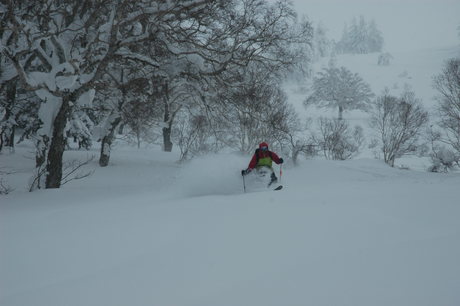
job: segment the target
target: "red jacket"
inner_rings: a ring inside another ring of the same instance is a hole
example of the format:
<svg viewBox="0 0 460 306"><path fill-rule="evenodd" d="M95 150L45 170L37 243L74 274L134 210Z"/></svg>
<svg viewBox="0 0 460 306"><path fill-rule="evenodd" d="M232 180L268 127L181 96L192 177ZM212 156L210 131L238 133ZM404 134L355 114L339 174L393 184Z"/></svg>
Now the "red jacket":
<svg viewBox="0 0 460 306"><path fill-rule="evenodd" d="M267 150L268 151L264 151L260 149L257 149L252 158L249 164L248 169L254 169L257 165L258 161L262 158L269 157L277 164L280 164L280 160L279 156L275 153L271 151Z"/></svg>

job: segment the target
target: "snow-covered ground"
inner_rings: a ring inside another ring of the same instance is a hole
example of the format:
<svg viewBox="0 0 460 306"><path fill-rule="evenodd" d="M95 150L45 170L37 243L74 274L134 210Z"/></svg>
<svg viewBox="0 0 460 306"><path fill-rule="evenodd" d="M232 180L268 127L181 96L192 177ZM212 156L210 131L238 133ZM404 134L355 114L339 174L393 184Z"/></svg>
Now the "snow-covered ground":
<svg viewBox="0 0 460 306"><path fill-rule="evenodd" d="M110 167L98 168L96 159L84 168L96 170L89 178L70 182L58 190L43 190L27 193L27 182L34 164L32 145L25 143L18 146L15 154L0 155L1 168L16 171L7 177L9 185L16 188L10 195L0 196L0 306L7 306L138 306L207 306L333 305L338 306L460 306L460 173L440 174L391 168L379 160L364 158L348 161L302 160L299 167L284 166L282 179L285 189L278 191L244 193L240 170L246 167L250 157L233 154L220 154L196 159L185 165L176 164L179 155L152 148L139 150L120 145L113 150ZM377 93L382 87L409 82L426 106L432 106L433 88L428 89L432 75L439 73L443 61L453 55L458 49L426 50L416 54L394 54L394 63L388 67L377 67L377 55L339 57L340 63L361 74ZM92 151L67 151L66 159L84 159L99 152L97 147ZM305 94L290 92L291 101L300 109ZM345 119L353 118L353 114L346 113Z"/></svg>
<svg viewBox="0 0 460 306"><path fill-rule="evenodd" d="M346 305L457 306L460 302L460 222L460 175L409 171L390 168L378 160L366 159L341 162L335 161L307 160L298 168L284 167L282 179L285 188L281 191L244 193L239 170L247 161L246 157L230 154L199 159L179 168L173 156L152 149L146 150L119 148L113 154L111 166L100 170L95 162L87 167L97 169L90 178L69 183L59 190L48 190L31 193L18 191L0 198L0 305L68 306L113 305L210 305ZM19 153L1 158L15 159L26 150L18 147ZM33 160L23 159L23 169L33 166Z"/></svg>

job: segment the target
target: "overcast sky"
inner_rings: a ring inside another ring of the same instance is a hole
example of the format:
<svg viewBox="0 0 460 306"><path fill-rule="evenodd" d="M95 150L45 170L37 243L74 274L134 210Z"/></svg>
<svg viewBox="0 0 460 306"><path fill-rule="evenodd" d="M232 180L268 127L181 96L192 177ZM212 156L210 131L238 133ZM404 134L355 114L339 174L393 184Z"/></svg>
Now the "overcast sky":
<svg viewBox="0 0 460 306"><path fill-rule="evenodd" d="M328 30L328 36L336 40L340 39L345 21L349 24L353 17L363 15L367 21L374 19L378 27L383 33L385 41L384 49L389 52L402 51L407 51L424 48L436 48L451 47L460 44L457 28L460 24L460 0L291 0L300 16L305 15L316 25L321 20Z"/></svg>

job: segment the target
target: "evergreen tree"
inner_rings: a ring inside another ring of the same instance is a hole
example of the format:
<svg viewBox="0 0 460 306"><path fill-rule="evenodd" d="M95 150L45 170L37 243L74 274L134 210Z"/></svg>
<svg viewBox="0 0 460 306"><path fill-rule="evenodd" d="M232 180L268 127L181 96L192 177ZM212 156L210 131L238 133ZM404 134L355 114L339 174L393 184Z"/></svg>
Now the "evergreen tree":
<svg viewBox="0 0 460 306"><path fill-rule="evenodd" d="M374 20L368 23L363 16L360 15L359 22L356 17L353 18L350 26L345 25L343 31L341 40L337 43L336 50L339 53L347 53L364 54L372 52L379 52L382 50L384 41L381 31L379 31Z"/></svg>
<svg viewBox="0 0 460 306"><path fill-rule="evenodd" d="M326 29L322 23L319 23L315 29L314 34L314 41L315 55L319 57L324 57L328 55L330 50L331 43L329 39L327 38L326 34L327 30Z"/></svg>
<svg viewBox="0 0 460 306"><path fill-rule="evenodd" d="M356 51L360 54L365 54L369 52L369 36L367 26L367 24L363 16L360 16L359 23L357 27L357 32L355 35L355 47Z"/></svg>
<svg viewBox="0 0 460 306"><path fill-rule="evenodd" d="M377 27L375 20L372 20L369 25L368 28L369 51L370 52L380 52L383 48L384 40L381 32Z"/></svg>

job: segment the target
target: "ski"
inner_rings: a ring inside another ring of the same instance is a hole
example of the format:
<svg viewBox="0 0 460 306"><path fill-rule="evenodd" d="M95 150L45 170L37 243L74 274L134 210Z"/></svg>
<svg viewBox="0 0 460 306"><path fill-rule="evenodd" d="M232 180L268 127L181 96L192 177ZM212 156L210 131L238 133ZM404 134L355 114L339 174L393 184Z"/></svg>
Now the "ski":
<svg viewBox="0 0 460 306"><path fill-rule="evenodd" d="M281 190L283 187L283 185L279 185L279 186L272 190L276 191Z"/></svg>

